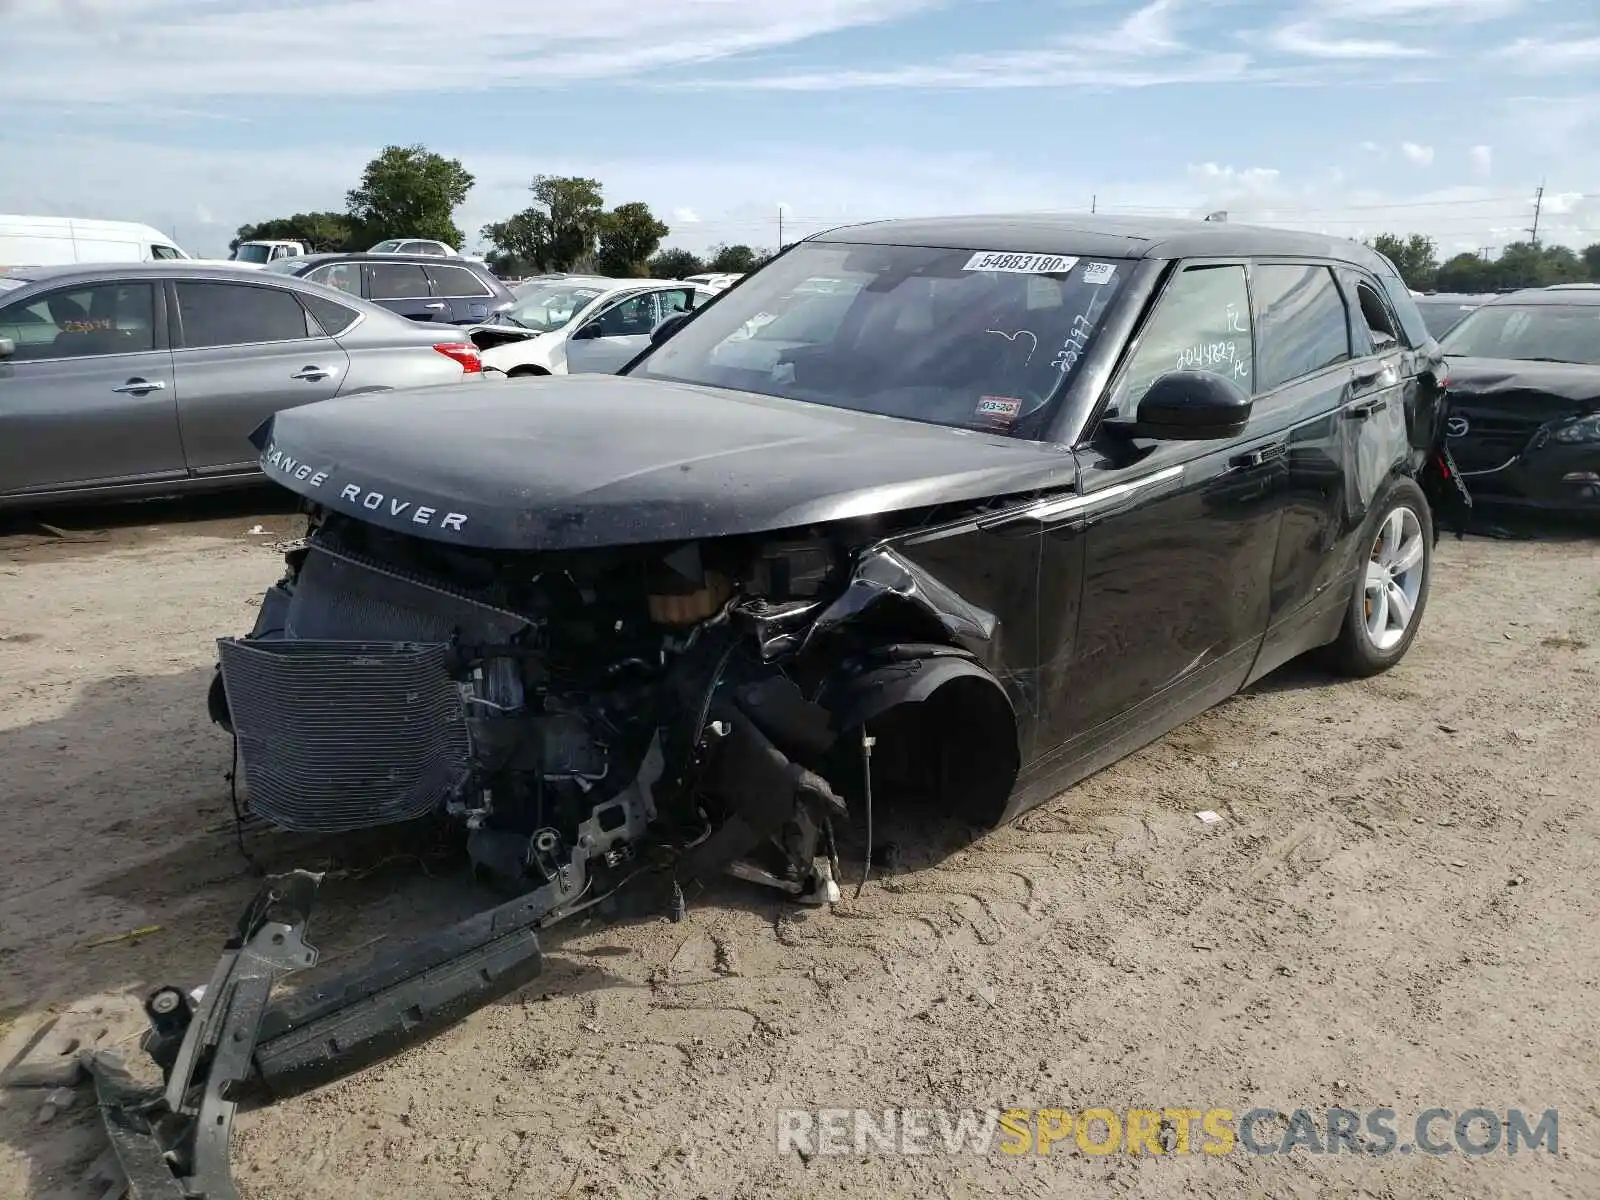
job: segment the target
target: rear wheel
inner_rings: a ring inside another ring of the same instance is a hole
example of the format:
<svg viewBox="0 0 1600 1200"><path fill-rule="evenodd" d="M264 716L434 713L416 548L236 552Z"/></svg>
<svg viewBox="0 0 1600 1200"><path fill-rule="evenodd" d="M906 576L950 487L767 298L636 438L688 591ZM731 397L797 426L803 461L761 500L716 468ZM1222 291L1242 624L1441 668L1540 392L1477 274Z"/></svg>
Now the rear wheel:
<svg viewBox="0 0 1600 1200"><path fill-rule="evenodd" d="M1367 547L1338 638L1325 649L1324 660L1337 674L1365 678L1386 671L1405 656L1420 626L1428 595L1433 541L1431 513L1426 498L1414 480L1399 479L1390 487L1368 527Z"/></svg>

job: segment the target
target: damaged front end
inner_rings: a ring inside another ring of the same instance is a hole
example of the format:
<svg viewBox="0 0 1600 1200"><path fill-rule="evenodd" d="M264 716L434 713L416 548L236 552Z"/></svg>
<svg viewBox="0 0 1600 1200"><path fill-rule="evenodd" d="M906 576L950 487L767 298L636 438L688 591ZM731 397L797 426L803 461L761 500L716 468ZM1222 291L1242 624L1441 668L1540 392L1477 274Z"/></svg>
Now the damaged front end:
<svg viewBox="0 0 1600 1200"><path fill-rule="evenodd" d="M554 920L594 903L634 872L674 859L682 883L720 869L763 880L803 899L825 902L838 895L825 837L846 803L821 773L840 731L804 692L824 682L803 652L806 629L838 588L839 550L824 539L797 541L737 539L549 554L486 552L425 541L324 512L265 601L249 637L222 639L212 715L236 736L252 813L287 831L330 834L445 815L461 822L475 870L515 892L533 892ZM748 826L748 843L729 831Z"/></svg>

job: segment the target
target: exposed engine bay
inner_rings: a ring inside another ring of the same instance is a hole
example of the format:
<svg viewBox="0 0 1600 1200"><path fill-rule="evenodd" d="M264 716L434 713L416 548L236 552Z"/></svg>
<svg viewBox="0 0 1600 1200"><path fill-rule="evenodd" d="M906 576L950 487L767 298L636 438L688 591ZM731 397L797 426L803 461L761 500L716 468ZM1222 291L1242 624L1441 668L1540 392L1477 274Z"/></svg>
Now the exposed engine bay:
<svg viewBox="0 0 1600 1200"><path fill-rule="evenodd" d="M287 831L336 833L445 814L463 823L474 870L515 892L534 891L553 920L596 902L635 872L669 860L678 882L725 871L816 904L839 898L833 824L847 815L844 790L860 788L866 744L847 742L823 692L849 693L850 660L869 648L845 634L811 655L817 616L844 590L848 548L827 539L754 536L552 553L484 551L417 538L324 510L314 510L308 536L288 552L288 571L267 595L249 636L221 639L211 715L236 736L251 812Z"/></svg>

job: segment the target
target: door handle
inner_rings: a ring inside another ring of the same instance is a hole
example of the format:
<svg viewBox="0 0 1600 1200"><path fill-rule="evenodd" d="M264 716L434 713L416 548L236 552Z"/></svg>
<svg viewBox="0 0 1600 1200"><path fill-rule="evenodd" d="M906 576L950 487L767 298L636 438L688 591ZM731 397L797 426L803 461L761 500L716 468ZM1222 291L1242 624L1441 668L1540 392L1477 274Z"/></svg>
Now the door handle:
<svg viewBox="0 0 1600 1200"><path fill-rule="evenodd" d="M1229 459L1229 467L1236 469L1250 469L1288 456L1287 444L1276 443L1238 454Z"/></svg>
<svg viewBox="0 0 1600 1200"><path fill-rule="evenodd" d="M163 390L166 386L165 382L160 380L150 381L140 378L132 378L122 385L114 386L111 390L116 393L133 394L143 394L153 390Z"/></svg>
<svg viewBox="0 0 1600 1200"><path fill-rule="evenodd" d="M431 310L444 310L448 306L442 302L435 302L423 305L424 308Z"/></svg>
<svg viewBox="0 0 1600 1200"><path fill-rule="evenodd" d="M308 366L293 374L289 378L300 380L318 381L328 377L332 373L317 366Z"/></svg>
<svg viewBox="0 0 1600 1200"><path fill-rule="evenodd" d="M1386 398L1377 398L1352 405L1346 409L1346 415L1349 419L1363 420L1372 415L1386 409L1388 402Z"/></svg>

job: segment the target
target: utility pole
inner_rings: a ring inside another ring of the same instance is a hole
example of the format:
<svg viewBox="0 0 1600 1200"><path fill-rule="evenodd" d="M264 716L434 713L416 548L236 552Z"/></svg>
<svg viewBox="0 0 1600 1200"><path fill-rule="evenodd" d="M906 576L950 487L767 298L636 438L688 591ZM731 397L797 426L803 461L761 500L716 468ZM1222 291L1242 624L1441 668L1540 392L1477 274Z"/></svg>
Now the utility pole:
<svg viewBox="0 0 1600 1200"><path fill-rule="evenodd" d="M1091 215L1095 214L1097 211L1097 194L1092 194L1091 199Z"/></svg>
<svg viewBox="0 0 1600 1200"><path fill-rule="evenodd" d="M780 204L777 210L777 222L778 230L777 248L780 253L784 247L783 232L784 205Z"/></svg>
<svg viewBox="0 0 1600 1200"><path fill-rule="evenodd" d="M1534 250L1538 250L1538 231L1542 207L1542 197L1545 189L1542 181L1535 192L1535 209L1533 223L1529 231L1531 235L1531 244Z"/></svg>

